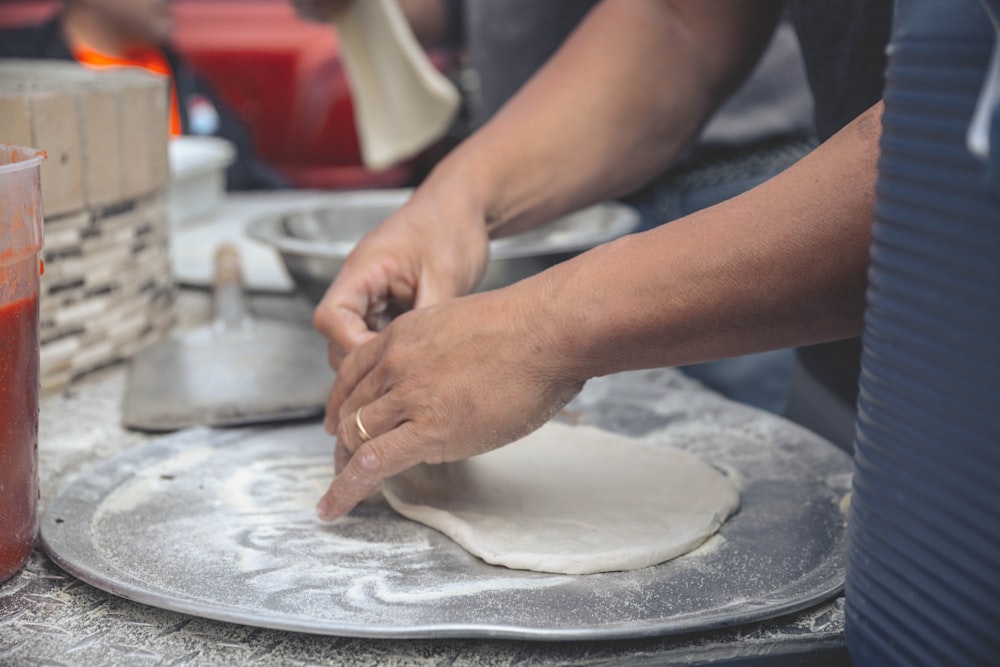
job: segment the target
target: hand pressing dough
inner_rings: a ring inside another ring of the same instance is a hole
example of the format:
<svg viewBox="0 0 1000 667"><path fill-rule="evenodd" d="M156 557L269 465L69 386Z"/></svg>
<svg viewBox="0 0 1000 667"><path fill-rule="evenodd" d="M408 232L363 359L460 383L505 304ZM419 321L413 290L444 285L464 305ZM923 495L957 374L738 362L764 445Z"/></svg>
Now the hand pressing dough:
<svg viewBox="0 0 1000 667"><path fill-rule="evenodd" d="M437 529L484 561L512 568L554 573L579 574L636 569L654 565L691 551L712 535L739 506L739 494L727 478L692 455L673 448L653 446L592 427L577 427L551 422L524 438L498 450L459 462L418 466L383 483L383 493L391 506L402 515Z"/></svg>

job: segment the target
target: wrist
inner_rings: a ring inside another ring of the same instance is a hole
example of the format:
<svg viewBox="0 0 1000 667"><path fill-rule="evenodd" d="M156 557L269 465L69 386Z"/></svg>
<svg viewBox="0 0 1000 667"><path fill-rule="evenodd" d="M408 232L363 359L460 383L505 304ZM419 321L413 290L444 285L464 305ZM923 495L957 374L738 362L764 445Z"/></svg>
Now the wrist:
<svg viewBox="0 0 1000 667"><path fill-rule="evenodd" d="M453 176L441 164L435 169L414 192L402 210L390 219L391 223L402 229L412 247L422 249L415 255L420 261L416 270L424 283L430 282L443 288L442 296L454 296L463 294L473 289L485 271L489 253L489 239L482 206L460 171Z"/></svg>
<svg viewBox="0 0 1000 667"><path fill-rule="evenodd" d="M488 151L477 149L478 135L473 135L458 146L443 160L436 165L419 188L416 194L430 197L442 202L448 202L448 206L461 215L463 220L477 220L488 233L496 226L499 188L494 174L495 170Z"/></svg>
<svg viewBox="0 0 1000 667"><path fill-rule="evenodd" d="M577 258L562 263L515 285L521 292L522 303L529 304L525 311L534 339L533 349L542 357L541 365L554 381L583 383L592 378L618 370L608 368L609 359L604 352L604 341L608 334L606 317L613 314L601 305L601 299L595 294L587 295L593 290L586 273L586 258Z"/></svg>

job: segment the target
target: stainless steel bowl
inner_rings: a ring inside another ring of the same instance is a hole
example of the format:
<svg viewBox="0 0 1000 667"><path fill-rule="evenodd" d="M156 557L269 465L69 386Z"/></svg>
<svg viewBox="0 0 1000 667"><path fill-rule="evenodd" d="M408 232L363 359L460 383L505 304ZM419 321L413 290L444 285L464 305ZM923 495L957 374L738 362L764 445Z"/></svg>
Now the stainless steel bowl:
<svg viewBox="0 0 1000 667"><path fill-rule="evenodd" d="M333 193L322 207L293 211L256 220L247 227L250 237L276 248L290 276L303 294L314 303L318 303L350 252L361 237L402 206L413 192L407 189ZM507 285L534 274L583 251L633 231L639 226L639 216L631 207L615 203L603 203L563 217L532 231L492 241L490 263L476 291L482 291Z"/></svg>

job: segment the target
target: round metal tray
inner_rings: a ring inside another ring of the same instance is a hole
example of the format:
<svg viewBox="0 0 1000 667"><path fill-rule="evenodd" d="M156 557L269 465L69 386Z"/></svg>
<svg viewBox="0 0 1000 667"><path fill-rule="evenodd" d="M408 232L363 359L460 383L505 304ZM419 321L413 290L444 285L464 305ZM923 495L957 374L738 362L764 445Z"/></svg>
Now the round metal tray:
<svg viewBox="0 0 1000 667"><path fill-rule="evenodd" d="M727 473L741 488L742 507L711 540L689 554L657 566L634 571L575 576L514 571L480 562L438 532L398 516L376 495L345 519L326 525L315 518L313 507L332 475L332 441L317 424L227 430L193 429L148 442L84 472L49 505L40 529L47 554L65 570L100 589L147 604L223 621L302 632L356 637L495 637L546 640L627 638L690 632L744 623L798 611L838 593L844 581L845 511L851 471L849 459L829 444L777 418L747 410L754 416L735 425L710 419L662 426L664 419L656 410L632 414L629 429L614 428L625 416L621 410L587 410L566 413L614 430L630 430L647 442L667 444L690 451Z"/></svg>

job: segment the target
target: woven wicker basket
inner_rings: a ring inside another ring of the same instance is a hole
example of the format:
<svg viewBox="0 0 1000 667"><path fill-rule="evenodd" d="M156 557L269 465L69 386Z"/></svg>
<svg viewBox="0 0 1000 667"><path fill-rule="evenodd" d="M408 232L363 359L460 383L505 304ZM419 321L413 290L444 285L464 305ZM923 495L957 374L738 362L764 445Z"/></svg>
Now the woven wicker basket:
<svg viewBox="0 0 1000 667"><path fill-rule="evenodd" d="M40 303L41 383L43 390L61 387L79 375L126 358L142 346L162 338L173 325L175 290L170 273L168 231L164 190L168 179L167 148L167 80L135 70L89 71L71 63L9 60L0 62L0 142L32 146L47 151L48 158L42 167L42 189L45 218L44 270Z"/></svg>

